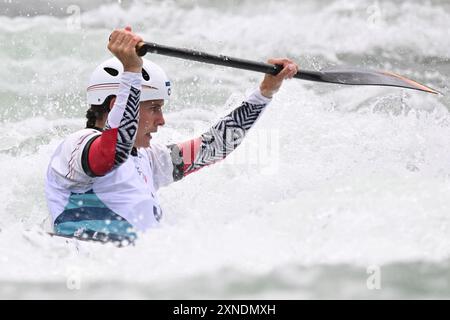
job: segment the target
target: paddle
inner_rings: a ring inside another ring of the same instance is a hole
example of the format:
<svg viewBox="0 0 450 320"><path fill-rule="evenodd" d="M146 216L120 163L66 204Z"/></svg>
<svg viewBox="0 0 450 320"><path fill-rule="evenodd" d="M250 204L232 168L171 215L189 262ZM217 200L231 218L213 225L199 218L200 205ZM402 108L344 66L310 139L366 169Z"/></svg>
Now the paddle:
<svg viewBox="0 0 450 320"><path fill-rule="evenodd" d="M439 95L440 92L407 78L390 72L380 71L375 71L353 68L351 69L333 69L321 71L314 71L300 70L294 77L300 79L312 81L350 85L373 85L399 87L418 90ZM148 52L158 54L180 58L201 62L247 70L276 75L281 71L282 67L279 65L274 65L220 55L214 55L199 51L188 49L171 47L148 42L141 42L137 47L137 51L138 55L143 56Z"/></svg>

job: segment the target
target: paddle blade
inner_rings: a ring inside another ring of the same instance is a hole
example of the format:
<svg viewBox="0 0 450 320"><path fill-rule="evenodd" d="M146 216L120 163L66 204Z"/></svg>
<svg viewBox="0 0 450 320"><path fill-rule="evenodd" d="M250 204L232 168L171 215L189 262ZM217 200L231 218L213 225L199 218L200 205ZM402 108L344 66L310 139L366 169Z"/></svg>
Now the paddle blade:
<svg viewBox="0 0 450 320"><path fill-rule="evenodd" d="M332 70L325 70L321 72L321 80L325 82L350 85L369 85L388 86L405 88L417 90L435 94L439 94L441 93L431 88L412 80L394 73L385 71L377 71L353 69L340 70L334 69Z"/></svg>

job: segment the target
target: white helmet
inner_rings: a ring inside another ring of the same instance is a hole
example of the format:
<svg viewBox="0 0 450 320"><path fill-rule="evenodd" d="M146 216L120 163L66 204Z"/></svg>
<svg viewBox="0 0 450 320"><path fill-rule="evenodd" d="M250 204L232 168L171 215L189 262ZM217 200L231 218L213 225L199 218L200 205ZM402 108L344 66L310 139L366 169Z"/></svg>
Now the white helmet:
<svg viewBox="0 0 450 320"><path fill-rule="evenodd" d="M121 75L123 71L123 65L118 59L114 57L102 63L95 69L90 78L89 85L87 89L87 102L91 105L98 105L102 104L108 96L117 95L117 91L119 86ZM161 99L168 100L171 93L171 83L163 69L156 64L143 58L142 78L142 88L140 97L140 101L157 100Z"/></svg>

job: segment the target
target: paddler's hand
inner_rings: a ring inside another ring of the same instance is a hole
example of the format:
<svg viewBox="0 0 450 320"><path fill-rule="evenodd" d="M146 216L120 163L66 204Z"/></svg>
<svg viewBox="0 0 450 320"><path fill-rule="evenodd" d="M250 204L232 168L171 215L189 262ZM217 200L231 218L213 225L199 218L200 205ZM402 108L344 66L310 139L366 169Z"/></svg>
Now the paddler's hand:
<svg viewBox="0 0 450 320"><path fill-rule="evenodd" d="M268 98L272 98L274 94L278 91L282 84L283 80L287 79L291 79L298 71L298 65L290 59L284 58L274 58L268 60L268 64L274 64L283 65L282 71L275 76L267 74L266 75L260 86L260 90L262 95Z"/></svg>
<svg viewBox="0 0 450 320"><path fill-rule="evenodd" d="M118 29L114 30L110 37L108 48L122 63L124 67L124 71L130 72L141 73L142 71L143 62L142 58L137 55L136 50L136 46L139 42L143 41L141 37L133 33L131 27L128 26L124 29Z"/></svg>

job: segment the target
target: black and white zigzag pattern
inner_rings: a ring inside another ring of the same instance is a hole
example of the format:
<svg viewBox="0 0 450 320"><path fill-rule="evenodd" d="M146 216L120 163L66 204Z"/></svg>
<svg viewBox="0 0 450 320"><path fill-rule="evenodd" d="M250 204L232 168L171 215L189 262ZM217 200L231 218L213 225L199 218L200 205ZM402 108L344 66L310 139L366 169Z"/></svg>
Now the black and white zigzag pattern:
<svg viewBox="0 0 450 320"><path fill-rule="evenodd" d="M216 162L223 159L231 153L241 143L247 132L257 120L267 104L256 105L244 101L241 106L237 108L228 115L223 118L205 133L201 135L202 140L200 150L191 166L188 167L185 174Z"/></svg>
<svg viewBox="0 0 450 320"><path fill-rule="evenodd" d="M139 115L140 90L137 89L131 86L130 93L127 102L125 110L118 129L118 134L116 146L115 161L115 167L117 167L124 163L128 158L135 142L138 125ZM110 129L111 128L107 122L106 129Z"/></svg>

